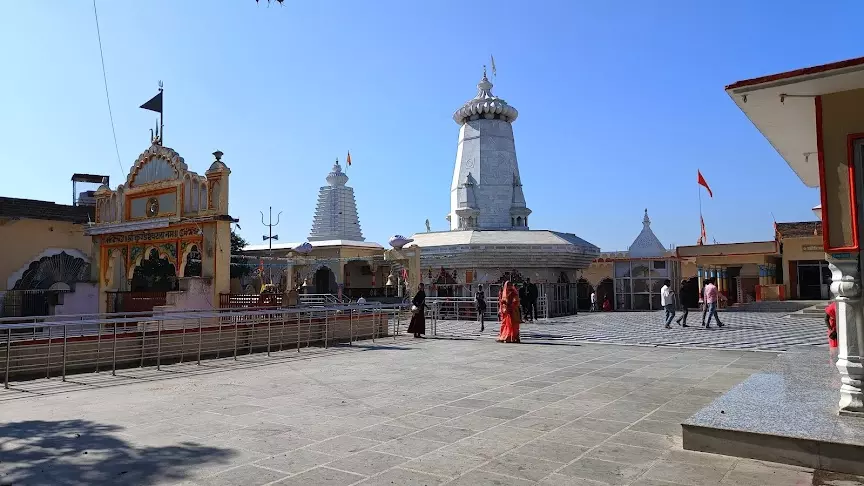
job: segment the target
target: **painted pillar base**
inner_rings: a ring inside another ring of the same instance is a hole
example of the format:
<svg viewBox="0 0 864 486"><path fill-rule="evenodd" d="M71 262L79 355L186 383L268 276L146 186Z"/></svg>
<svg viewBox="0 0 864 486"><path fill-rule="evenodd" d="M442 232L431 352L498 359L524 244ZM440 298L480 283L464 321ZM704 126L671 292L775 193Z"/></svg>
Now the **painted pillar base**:
<svg viewBox="0 0 864 486"><path fill-rule="evenodd" d="M829 257L829 267L832 272L831 290L837 303L837 325L839 341L837 367L841 376L841 382L839 408L842 415L864 414L864 363L862 352L864 348L864 308L862 310L860 273L858 267L858 254L852 259L834 259Z"/></svg>

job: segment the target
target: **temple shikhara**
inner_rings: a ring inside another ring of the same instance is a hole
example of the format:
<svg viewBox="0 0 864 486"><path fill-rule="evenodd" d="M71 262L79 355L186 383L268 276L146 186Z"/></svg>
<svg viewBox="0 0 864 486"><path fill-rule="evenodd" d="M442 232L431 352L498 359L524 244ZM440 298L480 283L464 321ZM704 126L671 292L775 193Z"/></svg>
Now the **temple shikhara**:
<svg viewBox="0 0 864 486"><path fill-rule="evenodd" d="M576 310L575 284L581 270L586 269L599 252L599 248L571 233L546 230L529 230L529 217L532 212L527 205L519 171L512 124L519 117L516 108L492 93L493 84L488 79L485 72L477 86L477 95L462 105L452 116L459 128L458 146L450 191L450 231L417 233L411 246L421 249L422 280L431 288L431 294L439 296L470 296L478 283L486 285L491 296L507 279L519 284L528 278L538 285L540 294L546 297L553 315L571 313Z"/></svg>

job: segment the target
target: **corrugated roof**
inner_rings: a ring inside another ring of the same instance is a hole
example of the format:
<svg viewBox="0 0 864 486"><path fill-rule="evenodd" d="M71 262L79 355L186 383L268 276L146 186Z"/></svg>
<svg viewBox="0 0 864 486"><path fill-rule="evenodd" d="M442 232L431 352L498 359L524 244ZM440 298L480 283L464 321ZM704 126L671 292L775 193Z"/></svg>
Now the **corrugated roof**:
<svg viewBox="0 0 864 486"><path fill-rule="evenodd" d="M468 230L464 231L454 231L419 233L412 236L414 241L411 245L424 247L460 245L570 245L582 247L590 250L599 251L598 247L573 234L544 230L532 230L528 231L512 230L487 230L481 231Z"/></svg>
<svg viewBox="0 0 864 486"><path fill-rule="evenodd" d="M777 232L781 238L788 238L822 236L822 225L821 221L810 221L806 222L796 222L776 223L776 228Z"/></svg>
<svg viewBox="0 0 864 486"><path fill-rule="evenodd" d="M309 241L313 248L342 246L349 247L374 248L383 249L383 246L376 242L372 242L349 240L323 240L321 241ZM278 242L272 244L272 250L290 250L301 244L301 242ZM243 251L260 251L269 249L269 245L265 243L261 244L249 245L243 248Z"/></svg>
<svg viewBox="0 0 864 486"><path fill-rule="evenodd" d="M59 204L53 202L5 197L0 197L0 218L12 218L60 221L84 224L90 221L95 223L95 206L75 206Z"/></svg>

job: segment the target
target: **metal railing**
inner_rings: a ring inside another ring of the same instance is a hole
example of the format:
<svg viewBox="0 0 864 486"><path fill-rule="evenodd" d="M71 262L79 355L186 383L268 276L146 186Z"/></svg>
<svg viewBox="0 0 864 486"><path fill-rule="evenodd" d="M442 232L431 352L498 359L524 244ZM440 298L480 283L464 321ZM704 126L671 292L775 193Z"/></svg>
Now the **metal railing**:
<svg viewBox="0 0 864 486"><path fill-rule="evenodd" d="M114 376L118 369L151 366L159 370L164 364L194 361L200 366L202 359L231 358L256 353L270 353L319 345L326 348L335 343L351 344L360 339L375 339L400 335L400 326L407 308L404 304L387 305L377 304L349 305L314 308L224 310L147 313L118 315L44 316L25 323L10 323L0 319L0 358L5 388L10 388L10 380L22 380L60 376L63 382L70 373L111 371Z"/></svg>

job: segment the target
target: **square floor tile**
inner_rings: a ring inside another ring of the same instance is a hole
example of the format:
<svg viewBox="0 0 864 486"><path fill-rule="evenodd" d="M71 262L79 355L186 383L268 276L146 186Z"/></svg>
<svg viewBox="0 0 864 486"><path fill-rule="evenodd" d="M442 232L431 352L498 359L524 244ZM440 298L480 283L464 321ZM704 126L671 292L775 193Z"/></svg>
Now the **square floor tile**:
<svg viewBox="0 0 864 486"><path fill-rule="evenodd" d="M534 481L538 481L551 473L561 467L561 463L548 461L534 457L525 456L514 453L508 453L493 459L488 463L483 465L480 469L485 471L498 473L513 477Z"/></svg>
<svg viewBox="0 0 864 486"><path fill-rule="evenodd" d="M416 458L433 451L445 447L446 443L428 440L410 436L408 437L403 437L387 442L376 447L372 450L409 458Z"/></svg>
<svg viewBox="0 0 864 486"><path fill-rule="evenodd" d="M323 467L319 467L308 471L288 478L276 483L280 486L309 486L313 485L340 486L347 486L364 479L364 476Z"/></svg>
<svg viewBox="0 0 864 486"><path fill-rule="evenodd" d="M443 483L446 479L425 473L398 468L393 468L383 473L373 477L358 484L358 486L435 486Z"/></svg>
<svg viewBox="0 0 864 486"><path fill-rule="evenodd" d="M380 442L362 438L349 436L340 436L321 442L312 445L306 448L310 450L336 456L343 456L353 454L373 447L381 444Z"/></svg>
<svg viewBox="0 0 864 486"><path fill-rule="evenodd" d="M454 477L458 476L478 466L488 459L472 456L468 456L450 452L434 451L402 465L402 468L424 472L439 476Z"/></svg>
<svg viewBox="0 0 864 486"><path fill-rule="evenodd" d="M284 453L256 462L256 464L268 468L286 472L286 473L295 474L310 468L323 465L336 459L336 457L304 449L300 449L293 451Z"/></svg>
<svg viewBox="0 0 864 486"><path fill-rule="evenodd" d="M534 457L565 464L574 460L590 449L586 447L553 442L539 439L522 446L512 452L523 455Z"/></svg>
<svg viewBox="0 0 864 486"><path fill-rule="evenodd" d="M643 466L639 466L607 461L597 459L582 457L558 472L568 476L600 481L615 486L628 484L633 481L647 469Z"/></svg>
<svg viewBox="0 0 864 486"><path fill-rule="evenodd" d="M335 461L328 464L328 467L344 471L370 476L382 472L409 460L403 457L367 450Z"/></svg>

